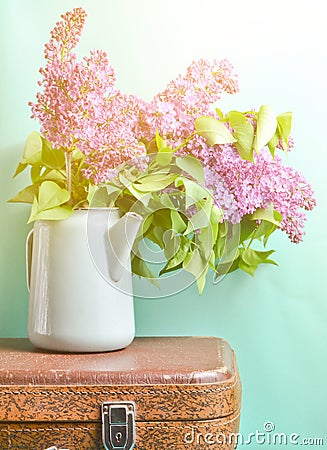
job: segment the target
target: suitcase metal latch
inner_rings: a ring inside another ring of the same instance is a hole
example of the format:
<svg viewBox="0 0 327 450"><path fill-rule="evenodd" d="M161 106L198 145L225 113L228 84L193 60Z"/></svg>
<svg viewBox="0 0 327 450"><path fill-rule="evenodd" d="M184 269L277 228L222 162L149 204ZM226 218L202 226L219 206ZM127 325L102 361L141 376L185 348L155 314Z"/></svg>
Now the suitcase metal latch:
<svg viewBox="0 0 327 450"><path fill-rule="evenodd" d="M104 402L102 405L102 432L103 444L106 450L130 450L134 448L136 436L135 423L135 404L132 402Z"/></svg>

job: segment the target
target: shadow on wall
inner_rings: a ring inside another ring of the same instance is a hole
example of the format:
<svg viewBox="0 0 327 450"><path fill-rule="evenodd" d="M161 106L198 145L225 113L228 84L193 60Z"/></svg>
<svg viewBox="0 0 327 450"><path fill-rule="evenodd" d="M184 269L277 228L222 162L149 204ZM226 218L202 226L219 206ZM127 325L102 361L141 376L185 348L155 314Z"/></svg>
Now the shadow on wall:
<svg viewBox="0 0 327 450"><path fill-rule="evenodd" d="M19 161L22 152L23 144L16 145L2 149L1 166L2 172L1 177L0 200L1 209L0 214L0 246L1 250L0 257L0 335L11 337L24 337L26 334L26 328L28 301L28 292L26 287L25 272L25 241L27 233L30 227L27 223L29 213L29 209L28 205L6 203L13 196L20 190L29 183L27 175L23 174L13 180L12 176Z"/></svg>

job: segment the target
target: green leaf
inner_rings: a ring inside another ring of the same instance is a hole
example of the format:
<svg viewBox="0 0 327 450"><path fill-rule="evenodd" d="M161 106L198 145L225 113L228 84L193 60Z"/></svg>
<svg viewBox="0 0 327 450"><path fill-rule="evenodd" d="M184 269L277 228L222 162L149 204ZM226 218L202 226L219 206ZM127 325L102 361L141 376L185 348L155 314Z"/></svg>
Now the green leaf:
<svg viewBox="0 0 327 450"><path fill-rule="evenodd" d="M284 151L288 151L288 139L290 134L292 123L292 112L287 112L277 116L277 129L274 135L268 144L269 150L274 158L274 153L276 148L280 141L282 145Z"/></svg>
<svg viewBox="0 0 327 450"><path fill-rule="evenodd" d="M226 243L226 237L219 235L219 231L218 234L216 241L215 248L214 247L215 253L215 257L221 259L225 251Z"/></svg>
<svg viewBox="0 0 327 450"><path fill-rule="evenodd" d="M228 244L228 240L227 239L226 243L222 257L220 258L220 262L223 264L231 264L239 257L241 249L237 248L229 248Z"/></svg>
<svg viewBox="0 0 327 450"><path fill-rule="evenodd" d="M260 208L259 208L251 215L249 215L250 220L264 220L269 222L277 226L279 226L282 219L282 215L276 210L274 210L272 202L266 209Z"/></svg>
<svg viewBox="0 0 327 450"><path fill-rule="evenodd" d="M87 200L89 205L91 205L94 196L97 191L98 187L90 183L89 182L88 191Z"/></svg>
<svg viewBox="0 0 327 450"><path fill-rule="evenodd" d="M108 207L110 203L110 198L108 192L108 187L106 186L97 186L89 185L89 190L87 198L90 207L94 208L103 207ZM115 192L119 192L119 191L118 187Z"/></svg>
<svg viewBox="0 0 327 450"><path fill-rule="evenodd" d="M163 208L157 210L153 212L153 218L152 223L153 221L154 226L167 229L171 229L172 225L170 210L167 208Z"/></svg>
<svg viewBox="0 0 327 450"><path fill-rule="evenodd" d="M34 184L29 186L28 186L22 190L16 195L9 200L7 201L12 203L17 202L32 204L34 200L34 197L37 196L39 186Z"/></svg>
<svg viewBox="0 0 327 450"><path fill-rule="evenodd" d="M274 135L276 131L277 125L277 120L276 116L272 110L268 105L262 105L258 113L256 134L254 140L254 149L257 153L271 140Z"/></svg>
<svg viewBox="0 0 327 450"><path fill-rule="evenodd" d="M270 222L263 220L262 219L256 230L254 236L255 239L259 239L264 236L264 245L266 246L268 240L270 235L277 229L276 225Z"/></svg>
<svg viewBox="0 0 327 450"><path fill-rule="evenodd" d="M38 210L41 211L53 208L61 205L66 202L70 199L70 195L67 190L62 188L55 183L51 181L45 181L40 185L38 197Z"/></svg>
<svg viewBox="0 0 327 450"><path fill-rule="evenodd" d="M142 258L134 254L134 255L131 262L133 274L146 278L153 284L157 287L159 288L159 285L156 277L149 268Z"/></svg>
<svg viewBox="0 0 327 450"><path fill-rule="evenodd" d="M246 215L242 217L241 221L241 225L240 242L243 242L248 239L257 226L256 222L247 215Z"/></svg>
<svg viewBox="0 0 327 450"><path fill-rule="evenodd" d="M223 218L224 213L222 209L213 204L212 206L211 213L211 221L218 224L219 223L220 223L222 218Z"/></svg>
<svg viewBox="0 0 327 450"><path fill-rule="evenodd" d="M140 227L136 236L136 240L139 239L147 237L147 232L152 224L153 217L152 214L149 214L141 223Z"/></svg>
<svg viewBox="0 0 327 450"><path fill-rule="evenodd" d="M46 167L48 167L52 169L60 169L64 167L65 165L65 157L64 153L62 149L55 149L51 147L51 145L46 139L42 138L42 152L41 157L42 161Z"/></svg>
<svg viewBox="0 0 327 450"><path fill-rule="evenodd" d="M40 180L39 179L41 174L42 167L38 165L33 165L31 168L30 174L32 183L35 183Z"/></svg>
<svg viewBox="0 0 327 450"><path fill-rule="evenodd" d="M151 176L151 177L155 175L159 178L165 176L170 175L168 174L172 173L172 169L173 165L162 166L158 168L158 164L157 164L155 159L149 163L149 169L148 173L144 172L139 172L138 176L137 176L131 181L137 181L141 180L146 177ZM165 154L164 152L163 155Z"/></svg>
<svg viewBox="0 0 327 450"><path fill-rule="evenodd" d="M239 268L253 276L256 270L260 264L271 264L278 265L272 260L268 258L275 250L265 251L260 251L249 248L247 248L241 252L239 262Z"/></svg>
<svg viewBox="0 0 327 450"><path fill-rule="evenodd" d="M29 165L25 163L19 163L13 176L14 179L18 174L19 174L24 171L27 166Z"/></svg>
<svg viewBox="0 0 327 450"><path fill-rule="evenodd" d="M181 264L184 261L189 250L190 245L190 241L187 237L183 236L180 236L179 248L178 249L175 253L172 258L170 258L165 267L160 273L160 274L165 272L170 269L177 267L179 268Z"/></svg>
<svg viewBox="0 0 327 450"><path fill-rule="evenodd" d="M241 258L238 262L238 266L239 268L247 273L253 277L255 272L256 271L258 266L253 266L246 264Z"/></svg>
<svg viewBox="0 0 327 450"><path fill-rule="evenodd" d="M186 225L180 214L177 210L173 209L171 209L170 212L172 227L173 230L178 233L182 233L185 231L186 227Z"/></svg>
<svg viewBox="0 0 327 450"><path fill-rule="evenodd" d="M206 277L209 267L208 265L203 272L196 278L197 287L198 289L199 295L202 295L203 291L205 287L206 281Z"/></svg>
<svg viewBox="0 0 327 450"><path fill-rule="evenodd" d="M213 250L212 250L210 255L209 262L209 267L213 270L215 270L215 254Z"/></svg>
<svg viewBox="0 0 327 450"><path fill-rule="evenodd" d="M289 138L288 137L291 131L292 125L292 112L286 112L282 114L280 114L277 118L278 124L281 131L282 138L283 137Z"/></svg>
<svg viewBox="0 0 327 450"><path fill-rule="evenodd" d="M176 165L182 170L193 177L195 180L202 184L205 182L204 171L203 167L200 161L194 157L190 155L186 155L186 156L182 158L177 156L176 161Z"/></svg>
<svg viewBox="0 0 327 450"><path fill-rule="evenodd" d="M292 125L292 114L291 112L287 112L282 114L277 117L278 127L279 134L282 141L282 145L284 150L287 151L288 147L288 139L291 131Z"/></svg>
<svg viewBox="0 0 327 450"><path fill-rule="evenodd" d="M153 174L147 175L139 179L133 183L133 187L139 191L144 192L152 192L159 191L165 188L175 181L177 174L170 174L172 175L163 174L157 173L159 174Z"/></svg>
<svg viewBox="0 0 327 450"><path fill-rule="evenodd" d="M200 234L195 235L195 241L197 245L198 245L201 252L202 258L204 258L209 264L209 261L212 256L214 242L211 227L205 227L207 228L202 228L199 233Z"/></svg>
<svg viewBox="0 0 327 450"><path fill-rule="evenodd" d="M163 237L164 229L161 227L156 226L152 224L149 228L149 229L146 236L149 239L154 243L160 247L162 250L163 248Z"/></svg>
<svg viewBox="0 0 327 450"><path fill-rule="evenodd" d="M212 235L212 241L215 242L216 242L218 234L218 230L219 224L215 221L212 219L212 215L211 214L210 221L210 227Z"/></svg>
<svg viewBox="0 0 327 450"><path fill-rule="evenodd" d="M214 279L214 283L217 283L219 278L224 275L228 273L232 273L233 272L239 268L239 262L240 258L238 255L238 257L234 259L232 263L231 262L225 263L220 262L216 265Z"/></svg>
<svg viewBox="0 0 327 450"><path fill-rule="evenodd" d="M175 179L175 186L178 187L184 185L185 189L186 197L186 209L192 205L202 200L212 196L209 190L201 186L197 183L182 176L180 176Z"/></svg>
<svg viewBox="0 0 327 450"><path fill-rule="evenodd" d="M162 151L162 150L167 148L167 146L166 142L159 134L158 130L156 130L156 133L155 140L158 151L158 152Z"/></svg>
<svg viewBox="0 0 327 450"><path fill-rule="evenodd" d="M274 253L274 250L266 251L260 251L249 248L248 248L243 251L243 252L241 256L243 261L247 264L251 266L257 266L262 263L264 263L271 254Z"/></svg>
<svg viewBox="0 0 327 450"><path fill-rule="evenodd" d="M126 213L126 212L130 211L134 204L134 198L130 196L126 195L125 196L119 197L116 200L114 205L111 205L117 207L121 210L121 211Z"/></svg>
<svg viewBox="0 0 327 450"><path fill-rule="evenodd" d="M278 266L278 263L275 261L270 259L266 259L264 262L265 264L269 264L273 265Z"/></svg>
<svg viewBox="0 0 327 450"><path fill-rule="evenodd" d="M268 143L268 147L270 152L272 156L274 158L275 150L279 142L279 135L277 131Z"/></svg>
<svg viewBox="0 0 327 450"><path fill-rule="evenodd" d="M206 276L208 269L208 262L203 260L200 253L198 249L196 249L193 251L188 253L183 263L183 269L192 274L195 278L197 283L198 289L200 295L202 294L205 284Z"/></svg>
<svg viewBox="0 0 327 450"><path fill-rule="evenodd" d="M65 185L66 181L66 178L61 171L53 169L45 171L40 178L45 181L53 181L60 185Z"/></svg>
<svg viewBox="0 0 327 450"><path fill-rule="evenodd" d="M253 150L252 150L254 135L254 131L253 127L242 113L237 111L231 111L227 116L229 122L234 131L233 134L237 141L235 145L242 159L253 161Z"/></svg>
<svg viewBox="0 0 327 450"><path fill-rule="evenodd" d="M234 225L229 222L224 222L219 224L219 227L217 239L215 247L215 251L216 257L221 259L221 262L226 263L232 263L238 256L238 249L240 234L240 228L239 224Z"/></svg>
<svg viewBox="0 0 327 450"><path fill-rule="evenodd" d="M186 230L185 229L184 235L186 235L194 231L194 230L198 230L206 227L210 224L211 212L213 201L211 197L209 197L205 202L200 210L193 215L189 219Z"/></svg>
<svg viewBox="0 0 327 450"><path fill-rule="evenodd" d="M181 239L179 235L175 232L172 230L166 230L163 235L164 251L165 256L167 260L169 260L175 256L180 246Z"/></svg>
<svg viewBox="0 0 327 450"><path fill-rule="evenodd" d="M148 205L151 195L151 194L146 193L142 192L135 188L133 183L129 180L121 173L119 175L119 179L123 186L127 187L126 188L131 194L133 196L142 203L146 206Z"/></svg>
<svg viewBox="0 0 327 450"><path fill-rule="evenodd" d="M174 209L175 207L175 206L170 197L168 193L164 193L160 196L160 200L163 206L166 206L167 208Z"/></svg>
<svg viewBox="0 0 327 450"><path fill-rule="evenodd" d="M35 207L33 202L34 209L33 207L31 213L29 220L28 221L28 224L29 223L36 220L61 220L65 219L69 217L73 214L73 210L72 207L68 206L58 206L50 209L44 210L39 210L39 207L36 198L35 199ZM38 210L36 213L35 210Z"/></svg>
<svg viewBox="0 0 327 450"><path fill-rule="evenodd" d="M212 233L212 238L214 242L217 240L218 231L219 225L220 222L223 217L223 211L220 209L215 205L213 205L211 210L210 221L210 225Z"/></svg>
<svg viewBox="0 0 327 450"><path fill-rule="evenodd" d="M35 164L41 164L42 146L42 138L39 132L32 132L27 138L25 142L23 157L22 163L34 165Z"/></svg>
<svg viewBox="0 0 327 450"><path fill-rule="evenodd" d="M223 120L224 119L224 115L222 111L218 108L215 108L215 111L220 120Z"/></svg>
<svg viewBox="0 0 327 450"><path fill-rule="evenodd" d="M224 123L210 116L203 116L197 118L195 122L195 128L197 133L205 138L208 145L212 146L216 144L220 144L233 143L237 141L230 132Z"/></svg>
<svg viewBox="0 0 327 450"><path fill-rule="evenodd" d="M165 274L182 269L182 263L175 265L172 267L168 267L168 264L167 264L160 270L159 275L160 276L164 274Z"/></svg>
<svg viewBox="0 0 327 450"><path fill-rule="evenodd" d="M85 159L85 155L79 150L77 149L72 152L72 162L77 162Z"/></svg>
<svg viewBox="0 0 327 450"><path fill-rule="evenodd" d="M155 161L157 162L159 166L165 166L171 163L172 159L172 153L170 152L159 151L156 155L155 157Z"/></svg>
<svg viewBox="0 0 327 450"><path fill-rule="evenodd" d="M218 224L218 230L215 247L215 254L217 258L221 258L225 255L226 255L227 248L227 244L228 224L225 222L223 222Z"/></svg>
<svg viewBox="0 0 327 450"><path fill-rule="evenodd" d="M91 206L93 197L100 186L105 188L107 192L107 206L112 207L119 206L115 204L121 199L124 203L124 198L129 196L121 185L117 185L113 183L106 183L95 186L90 183L87 189L88 192L87 201ZM134 197L130 197L131 199L131 206L135 201ZM121 194L124 192L125 195L121 198ZM124 213L130 210L123 209Z"/></svg>
<svg viewBox="0 0 327 450"><path fill-rule="evenodd" d="M229 226L227 222L225 221L220 223L219 224L219 235L223 237L226 237L228 233L228 228Z"/></svg>

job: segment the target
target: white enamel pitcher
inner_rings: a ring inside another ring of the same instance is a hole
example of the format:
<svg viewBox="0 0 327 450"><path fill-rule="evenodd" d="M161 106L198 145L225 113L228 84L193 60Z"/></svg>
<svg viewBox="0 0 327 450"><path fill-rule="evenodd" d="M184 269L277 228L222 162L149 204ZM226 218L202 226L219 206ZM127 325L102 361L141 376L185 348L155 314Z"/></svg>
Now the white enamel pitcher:
<svg viewBox="0 0 327 450"><path fill-rule="evenodd" d="M49 350L73 352L97 352L117 350L129 346L135 335L132 283L130 264L130 252L142 219L138 214L130 212L121 217L118 209L96 208L87 210L76 210L70 218L58 221L37 220L27 238L26 251L27 282L30 292L28 327L28 337L35 346Z"/></svg>

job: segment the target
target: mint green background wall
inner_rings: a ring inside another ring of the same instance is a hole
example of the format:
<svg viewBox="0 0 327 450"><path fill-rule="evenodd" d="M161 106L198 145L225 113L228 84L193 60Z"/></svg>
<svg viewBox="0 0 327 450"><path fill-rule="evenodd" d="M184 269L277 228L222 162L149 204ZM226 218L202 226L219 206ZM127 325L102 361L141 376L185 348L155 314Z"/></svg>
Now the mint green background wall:
<svg viewBox="0 0 327 450"><path fill-rule="evenodd" d="M277 431L288 433L296 432L303 437L324 437L327 443L326 386L326 282L325 255L327 250L325 233L326 213L326 118L326 24L327 8L324 1L276 0L272 2L242 1L225 2L209 0L181 1L124 0L120 1L93 0L86 1L0 0L1 65L0 76L1 102L0 111L1 181L0 336L14 337L25 336L28 296L25 286L24 261L24 241L29 228L26 224L29 209L22 205L8 205L5 201L28 181L24 174L13 181L11 176L20 157L26 135L39 126L31 120L27 102L33 99L37 90L38 69L43 63L43 46L60 14L76 6L86 7L89 16L78 51L81 56L93 48L101 48L107 51L116 70L121 89L149 98L187 66L192 60L201 57L216 58L228 57L233 62L240 77L241 92L237 96L225 97L221 104L225 109L257 107L263 102L271 104L277 112L294 111L294 134L297 144L289 159L314 185L319 206L309 216L305 241L299 246L289 243L285 236L275 236L273 242L280 268L266 267L259 270L254 279L240 272L225 278L217 287L210 284L200 299L194 286L170 299L154 300L136 300L136 322L138 335L215 335L225 337L236 350L244 387L242 429L245 434L262 430L266 421L273 421Z"/></svg>

